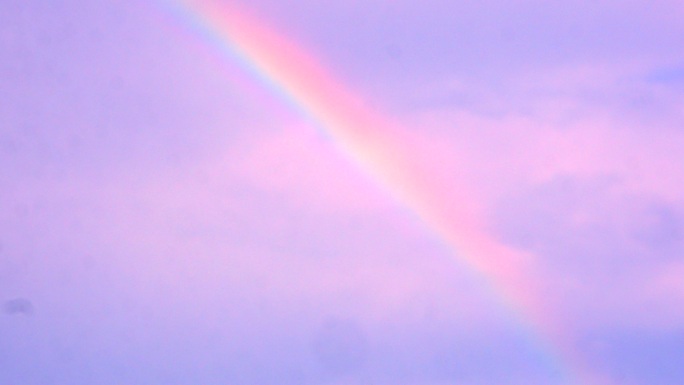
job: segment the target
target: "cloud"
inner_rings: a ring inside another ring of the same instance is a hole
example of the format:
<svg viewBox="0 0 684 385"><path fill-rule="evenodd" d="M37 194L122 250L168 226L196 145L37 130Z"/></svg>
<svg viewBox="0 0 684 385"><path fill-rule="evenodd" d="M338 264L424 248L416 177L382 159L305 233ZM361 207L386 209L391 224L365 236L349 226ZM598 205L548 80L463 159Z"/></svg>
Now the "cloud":
<svg viewBox="0 0 684 385"><path fill-rule="evenodd" d="M353 165L349 158L330 140L312 126L302 125L289 127L243 138L240 151L226 162L231 162L227 169L243 178L246 183L251 183L256 187L274 193L278 192L286 195L290 201L314 206L316 210L365 212L385 209L391 204L383 191L359 169Z"/></svg>
<svg viewBox="0 0 684 385"><path fill-rule="evenodd" d="M10 315L32 315L34 311L33 304L29 300L22 298L18 298L9 300L4 303L4 312Z"/></svg>
<svg viewBox="0 0 684 385"><path fill-rule="evenodd" d="M422 237L422 228L403 213L336 196L319 198L290 192L306 188L309 179L280 180L229 171L221 156L150 176L145 173L96 179L87 174L62 178L23 179L3 192L2 210L12 214L0 223L6 257L23 263L20 273L2 281L3 290L26 293L42 307L34 330L19 331L7 342L16 352L16 368L42 367L41 373L77 381L88 376L107 377L122 382L165 376L178 379L231 380L238 382L282 383L299 378L362 381L364 373L395 380L391 367L417 357L407 351L420 348L430 355L438 331L450 331L455 345L465 335L485 337L491 330L506 328L484 296L472 291L476 284L454 266L442 247ZM431 362L419 362L407 372L416 378L430 377ZM377 365L378 353L397 345L406 350ZM16 370L3 378L22 377L29 383L42 383L42 377L27 379ZM87 357L88 369L67 357ZM27 360L34 352L42 352L43 362ZM480 342L475 337L461 348L466 351ZM440 367L444 379L458 375ZM435 327L435 335L421 335L428 326ZM121 367L134 368L137 374L121 371ZM370 207L375 214L372 221L365 210ZM11 208L24 204L24 214ZM23 342L31 345L23 352L18 348ZM474 374L484 370L472 363ZM296 220L294 213L311 219ZM314 181L327 175L314 173ZM45 336L55 347L41 342Z"/></svg>
<svg viewBox="0 0 684 385"><path fill-rule="evenodd" d="M0 290L9 295L0 327L5 330L1 381L26 384L62 383L292 383L481 384L494 383L547 384L555 379L538 348L513 320L426 227L351 164L329 140L250 87L232 63L213 64L191 37L161 28L156 9L82 7L74 1L55 7L12 1L0 17L0 77L9 86L0 88L0 178L4 187L0 192ZM394 139L405 144L407 165L421 171L419 181L437 187L435 210L474 218L501 247L527 256L542 296L565 318L580 352L589 357L598 383L649 383L649 372L676 362L682 324L684 205L681 63L681 5L677 1L541 4L537 1L495 2L298 2L294 5L265 0L249 5L330 64L330 69L405 127ZM659 362L639 361L640 348L653 353ZM675 368L665 380L675 383L682 376ZM34 303L40 306L27 323L20 315L30 314Z"/></svg>
<svg viewBox="0 0 684 385"><path fill-rule="evenodd" d="M682 312L678 312L681 288L675 283L683 277L678 263L684 249L684 239L680 230L684 220L681 207L668 204L659 197L633 193L622 184L611 178L587 179L566 177L557 179L510 197L499 204L497 230L503 241L534 253L545 267L548 277L554 282L552 295L565 305L568 317L573 317L572 324L579 336L588 331L607 327L643 330L677 330L684 320Z"/></svg>

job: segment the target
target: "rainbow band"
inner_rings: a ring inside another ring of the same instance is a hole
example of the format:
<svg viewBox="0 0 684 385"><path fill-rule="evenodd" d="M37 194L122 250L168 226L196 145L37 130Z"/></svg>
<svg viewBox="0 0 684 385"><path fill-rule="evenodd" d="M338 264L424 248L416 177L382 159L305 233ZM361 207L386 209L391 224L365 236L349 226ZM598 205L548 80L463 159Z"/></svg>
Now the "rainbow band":
<svg viewBox="0 0 684 385"><path fill-rule="evenodd" d="M294 43L270 31L246 13L214 0L170 0L172 11L199 35L229 60L236 61L267 88L318 125L350 160L387 190L396 200L418 215L428 228L448 244L457 258L484 279L489 289L517 318L529 337L544 353L553 370L559 373L563 384L580 383L579 360L575 358L558 325L546 309L534 282L529 256L502 246L488 236L477 212L471 205L476 201L463 192L459 197L430 179L411 156L410 142L403 137L408 132L365 107L362 99L328 74L318 62Z"/></svg>

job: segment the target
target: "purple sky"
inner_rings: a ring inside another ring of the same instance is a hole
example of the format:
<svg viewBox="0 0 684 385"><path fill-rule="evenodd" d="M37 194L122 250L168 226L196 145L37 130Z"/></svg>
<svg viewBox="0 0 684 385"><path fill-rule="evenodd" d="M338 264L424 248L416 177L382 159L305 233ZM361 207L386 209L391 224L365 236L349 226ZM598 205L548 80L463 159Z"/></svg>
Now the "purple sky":
<svg viewBox="0 0 684 385"><path fill-rule="evenodd" d="M529 326L499 302L503 293L493 293L409 208L399 205L308 122L236 63L222 59L180 19L168 12L163 1L1 0L0 13L0 384L139 385L155 384L514 385L565 385ZM562 320L567 341L586 367L584 374L595 385L678 385L684 383L684 27L684 5L679 1L508 1L296 0L235 0L319 59L338 80L365 98L368 105L406 126L418 162L455 191L462 187L474 192L476 201L454 204L479 206L491 237L509 248L530 254L550 313Z"/></svg>

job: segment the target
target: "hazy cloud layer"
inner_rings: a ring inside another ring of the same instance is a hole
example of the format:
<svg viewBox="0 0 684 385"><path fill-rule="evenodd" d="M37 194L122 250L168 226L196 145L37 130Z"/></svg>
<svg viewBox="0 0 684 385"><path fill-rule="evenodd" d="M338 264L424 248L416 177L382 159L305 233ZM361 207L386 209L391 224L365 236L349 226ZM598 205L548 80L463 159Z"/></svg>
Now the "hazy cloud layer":
<svg viewBox="0 0 684 385"><path fill-rule="evenodd" d="M0 3L0 305L0 384L406 384L564 384L538 334L529 329L524 310L515 315L485 283L407 207L400 206L311 123L173 17L160 2L121 4L70 0L56 4L11 0ZM600 384L681 384L683 379L684 273L684 57L681 53L684 9L677 1L570 2L551 5L533 1L500 2L300 1L293 3L262 0L243 4L282 33L298 41L367 102L367 107L400 122L414 162L455 196L467 189L473 201L453 203L477 208L490 236L505 246L530 255L549 304L560 313L571 349L586 366L585 380Z"/></svg>

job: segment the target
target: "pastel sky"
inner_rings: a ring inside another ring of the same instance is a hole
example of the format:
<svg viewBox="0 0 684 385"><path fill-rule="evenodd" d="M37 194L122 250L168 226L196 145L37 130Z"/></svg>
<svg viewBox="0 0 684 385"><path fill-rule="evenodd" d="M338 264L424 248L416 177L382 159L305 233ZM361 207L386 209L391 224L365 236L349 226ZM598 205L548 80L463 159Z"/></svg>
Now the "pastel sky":
<svg viewBox="0 0 684 385"><path fill-rule="evenodd" d="M648 1L406 0L214 0L295 47L313 63L382 127L382 136L369 139L364 162L323 123L314 121L286 92L277 92L278 79L264 79L251 65L218 46L231 37L202 35L194 6L172 0L88 1L1 0L0 5L0 385L142 385L155 384L262 385L678 385L684 383L684 11L681 0ZM344 119L346 109L322 93L320 102ZM345 127L370 137L376 127Z"/></svg>

